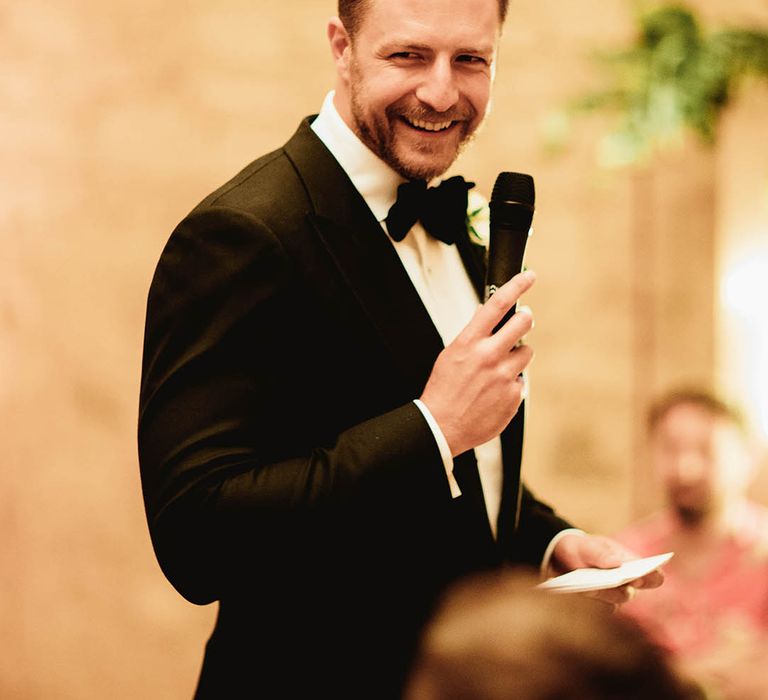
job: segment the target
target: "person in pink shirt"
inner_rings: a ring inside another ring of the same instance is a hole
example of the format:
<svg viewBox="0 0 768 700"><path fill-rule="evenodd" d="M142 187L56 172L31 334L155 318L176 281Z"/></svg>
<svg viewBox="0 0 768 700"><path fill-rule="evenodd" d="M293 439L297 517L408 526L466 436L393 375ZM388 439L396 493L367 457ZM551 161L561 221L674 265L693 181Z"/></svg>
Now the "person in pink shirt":
<svg viewBox="0 0 768 700"><path fill-rule="evenodd" d="M676 554L665 567L665 585L657 591L640 595L622 608L622 613L636 619L671 654L678 664L713 692L713 697L744 700L768 698L768 509L748 500L746 493L755 471L756 460L739 414L719 398L707 392L685 390L664 395L650 410L648 423L652 466L666 496L667 508L619 533L618 540L643 556L672 551Z"/></svg>

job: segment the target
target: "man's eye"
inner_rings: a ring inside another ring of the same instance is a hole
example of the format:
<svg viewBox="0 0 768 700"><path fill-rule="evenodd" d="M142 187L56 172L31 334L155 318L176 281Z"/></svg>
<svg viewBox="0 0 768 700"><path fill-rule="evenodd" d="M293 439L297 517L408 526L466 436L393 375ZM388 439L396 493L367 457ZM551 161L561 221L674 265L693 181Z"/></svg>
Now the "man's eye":
<svg viewBox="0 0 768 700"><path fill-rule="evenodd" d="M418 58L418 54L413 52L405 51L400 52L396 52L390 55L390 58L395 59L414 59Z"/></svg>
<svg viewBox="0 0 768 700"><path fill-rule="evenodd" d="M456 58L457 62L473 64L482 65L487 65L487 60L481 56L471 55L461 55Z"/></svg>

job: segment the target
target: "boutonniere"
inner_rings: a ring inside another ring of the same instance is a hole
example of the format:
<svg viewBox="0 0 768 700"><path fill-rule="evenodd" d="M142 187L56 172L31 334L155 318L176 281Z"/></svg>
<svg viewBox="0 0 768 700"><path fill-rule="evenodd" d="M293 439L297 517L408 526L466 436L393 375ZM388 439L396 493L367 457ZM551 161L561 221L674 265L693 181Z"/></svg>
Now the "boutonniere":
<svg viewBox="0 0 768 700"><path fill-rule="evenodd" d="M474 190L468 191L467 227L471 241L488 249L490 233L490 210L488 200L482 195Z"/></svg>

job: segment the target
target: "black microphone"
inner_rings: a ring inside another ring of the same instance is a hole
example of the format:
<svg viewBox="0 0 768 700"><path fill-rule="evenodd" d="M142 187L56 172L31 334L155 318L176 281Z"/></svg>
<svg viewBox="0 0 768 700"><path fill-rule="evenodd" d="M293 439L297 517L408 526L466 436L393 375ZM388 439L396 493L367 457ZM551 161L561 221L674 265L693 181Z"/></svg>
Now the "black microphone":
<svg viewBox="0 0 768 700"><path fill-rule="evenodd" d="M497 176L490 202L490 236L486 282L486 301L495 293L497 289L522 270L525 248L529 235L534 212L535 194L533 178L528 174L503 172ZM520 469L524 434L525 403L522 402L514 419L501 435L504 454L505 494L502 498L502 504L498 529L500 541L512 536L519 526L522 493ZM516 304L493 329L494 334L516 311Z"/></svg>
<svg viewBox="0 0 768 700"><path fill-rule="evenodd" d="M526 243L529 236L535 206L535 191L533 178L528 174L509 172L502 172L498 176L494 185L490 202L490 236L485 293L486 301L495 293L497 289L522 270ZM505 316L493 332L499 329L515 312L516 304Z"/></svg>

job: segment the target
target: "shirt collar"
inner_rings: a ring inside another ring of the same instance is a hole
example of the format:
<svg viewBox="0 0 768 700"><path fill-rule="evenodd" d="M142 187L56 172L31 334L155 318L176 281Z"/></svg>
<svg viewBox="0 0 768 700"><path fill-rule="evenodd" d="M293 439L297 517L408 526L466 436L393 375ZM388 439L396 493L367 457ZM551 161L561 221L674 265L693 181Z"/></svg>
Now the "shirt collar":
<svg viewBox="0 0 768 700"><path fill-rule="evenodd" d="M386 164L367 147L344 121L336 109L333 100L336 92L332 91L326 96L318 117L311 123L311 128L333 155L363 198L379 222L383 222L397 197L397 187L406 180Z"/></svg>

